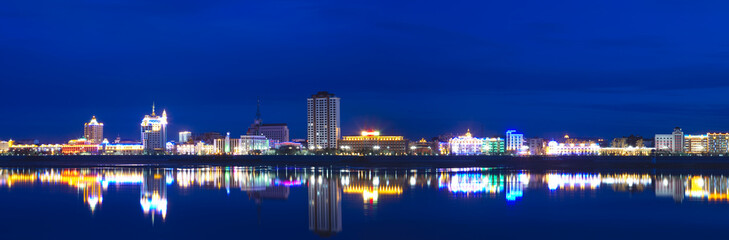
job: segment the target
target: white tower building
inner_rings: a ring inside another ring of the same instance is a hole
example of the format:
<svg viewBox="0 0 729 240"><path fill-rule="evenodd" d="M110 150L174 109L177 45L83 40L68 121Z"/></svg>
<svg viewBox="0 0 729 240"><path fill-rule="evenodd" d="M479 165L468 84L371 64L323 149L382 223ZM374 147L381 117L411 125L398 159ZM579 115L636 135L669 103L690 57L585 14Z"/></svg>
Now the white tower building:
<svg viewBox="0 0 729 240"><path fill-rule="evenodd" d="M168 123L167 120L166 110L163 111L162 116L157 116L155 113L155 109L153 104L153 111L151 115L145 115L145 116L141 124L141 139L143 147L145 153L160 153L165 152L166 148L167 137L166 132L166 128Z"/></svg>
<svg viewBox="0 0 729 240"><path fill-rule="evenodd" d="M320 92L307 99L308 117L307 121L308 139L308 145L310 150L337 149L337 142L341 135L340 122L340 99L333 94L323 91L325 92Z"/></svg>

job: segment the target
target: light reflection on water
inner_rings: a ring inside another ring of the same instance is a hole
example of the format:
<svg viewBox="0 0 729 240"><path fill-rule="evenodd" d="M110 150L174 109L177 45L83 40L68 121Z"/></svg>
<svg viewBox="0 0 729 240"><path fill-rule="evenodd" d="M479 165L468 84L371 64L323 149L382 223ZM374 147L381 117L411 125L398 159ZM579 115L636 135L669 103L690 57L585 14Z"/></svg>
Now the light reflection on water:
<svg viewBox="0 0 729 240"><path fill-rule="evenodd" d="M413 190L427 190L449 195L452 201L465 198L477 198L492 199L514 205L532 196L546 195L553 196L569 193L587 193L599 198L598 190L610 190L615 193L630 192L653 192L657 198L671 198L676 202L687 200L726 203L729 198L729 179L723 175L687 175L623 173L584 173L512 171L482 168L438 169L357 169L241 167L161 168L141 168L126 167L120 168L0 169L0 186L7 188L33 188L37 185L52 185L56 187L66 187L78 191L91 212L99 211L110 185L139 187L139 209L150 218L165 221L169 212L176 209L168 209L168 188L175 188L195 194L195 189L210 189L222 191L229 195L234 191L244 192L257 203L267 199L288 200L292 188L307 189L309 230L321 236L329 236L343 231L342 200L358 198L365 212L376 211L382 199L399 199Z"/></svg>

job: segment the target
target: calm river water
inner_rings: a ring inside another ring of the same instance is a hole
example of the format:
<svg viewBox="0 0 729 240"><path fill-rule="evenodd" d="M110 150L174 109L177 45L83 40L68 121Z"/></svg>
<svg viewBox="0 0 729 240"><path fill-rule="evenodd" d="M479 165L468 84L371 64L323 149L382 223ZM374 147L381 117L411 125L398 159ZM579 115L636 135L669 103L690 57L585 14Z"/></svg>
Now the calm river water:
<svg viewBox="0 0 729 240"><path fill-rule="evenodd" d="M3 239L193 239L231 238L236 239L319 239L323 237L365 239L527 238L596 239L634 238L671 239L682 237L722 237L729 226L729 174L663 174L632 172L592 172L532 171L481 168L447 169L292 168L264 167L190 167L168 168L131 167L69 168L0 168L0 233Z"/></svg>

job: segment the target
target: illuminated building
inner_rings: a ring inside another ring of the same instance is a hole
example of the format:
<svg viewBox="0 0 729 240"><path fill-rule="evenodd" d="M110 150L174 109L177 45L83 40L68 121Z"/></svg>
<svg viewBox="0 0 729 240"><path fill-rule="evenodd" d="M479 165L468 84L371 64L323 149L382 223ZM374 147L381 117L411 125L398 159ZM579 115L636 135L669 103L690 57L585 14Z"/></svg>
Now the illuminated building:
<svg viewBox="0 0 729 240"><path fill-rule="evenodd" d="M458 155L495 155L504 153L504 140L500 138L474 138L471 134L469 129L465 135L452 138L448 141L446 149L445 151L441 146L441 154Z"/></svg>
<svg viewBox="0 0 729 240"><path fill-rule="evenodd" d="M240 155L251 154L257 154L264 153L270 149L270 143L268 139L264 136L242 135L238 140L238 145L233 148L234 153Z"/></svg>
<svg viewBox="0 0 729 240"><path fill-rule="evenodd" d="M654 145L657 151L667 152L672 153L680 153L684 152L684 134L680 127L675 127L672 134L655 134L655 140Z"/></svg>
<svg viewBox="0 0 729 240"><path fill-rule="evenodd" d="M233 150L233 148L230 137L230 133L228 131L225 138L221 139L215 139L213 143L213 146L214 144L216 150L216 154L227 155L228 155L232 154ZM237 146L237 142L236 140L236 144Z"/></svg>
<svg viewBox="0 0 729 240"><path fill-rule="evenodd" d="M99 152L100 146L99 144L94 144L84 138L74 140L70 140L68 144L62 145L61 150L62 154L96 154Z"/></svg>
<svg viewBox="0 0 729 240"><path fill-rule="evenodd" d="M482 154L489 155L500 155L505 153L505 143L504 139L498 138L483 138L482 147Z"/></svg>
<svg viewBox="0 0 729 240"><path fill-rule="evenodd" d="M524 136L522 133L517 133L516 130L510 130L506 131L506 151L510 153L522 154L526 154L521 150L523 150Z"/></svg>
<svg viewBox="0 0 729 240"><path fill-rule="evenodd" d="M483 145L483 139L479 138L474 138L471 134L469 129L465 135L452 138L448 141L449 153L452 155L480 155Z"/></svg>
<svg viewBox="0 0 729 240"><path fill-rule="evenodd" d="M312 175L309 180L308 185L309 230L314 232L323 237L332 235L342 231L342 216L341 197L342 191L339 184L335 178L325 178L321 175Z"/></svg>
<svg viewBox="0 0 729 240"><path fill-rule="evenodd" d="M115 143L111 144L107 143L108 144L102 144L103 149L103 153L111 155L138 155L143 153L144 147L141 143Z"/></svg>
<svg viewBox="0 0 729 240"><path fill-rule="evenodd" d="M289 130L287 124L283 123L276 123L274 124L262 124L259 128L260 134L266 137L272 144L285 142L289 142Z"/></svg>
<svg viewBox="0 0 729 240"><path fill-rule="evenodd" d="M401 136L381 136L379 131L362 131L360 136L344 136L342 140L339 143L340 149L345 152L366 153L403 154L407 153L408 140Z"/></svg>
<svg viewBox="0 0 729 240"><path fill-rule="evenodd" d="M179 134L178 143L186 143L191 140L192 134L190 131L180 131Z"/></svg>
<svg viewBox="0 0 729 240"><path fill-rule="evenodd" d="M341 134L340 123L340 99L333 94L326 92L320 92L307 99L307 125L308 147L311 150L336 149L338 145L337 144Z"/></svg>
<svg viewBox="0 0 729 240"><path fill-rule="evenodd" d="M410 154L417 155L434 155L436 154L438 150L438 146L437 141L429 142L423 138L422 139L416 142L410 142Z"/></svg>
<svg viewBox="0 0 729 240"><path fill-rule="evenodd" d="M90 122L84 124L84 138L86 138L90 143L94 143L99 144L102 142L103 138L103 128L104 124L100 123L96 120L95 116L92 116L92 118Z"/></svg>
<svg viewBox="0 0 729 240"><path fill-rule="evenodd" d="M154 221L154 216L158 214L161 215L163 219L166 217L167 209L167 194L166 175L162 172L153 172L145 172L140 193L140 204L145 215L151 213L152 218Z"/></svg>
<svg viewBox="0 0 729 240"><path fill-rule="evenodd" d="M685 135L683 141L684 139L684 150L686 153L693 154L698 154L707 153L708 151L708 135Z"/></svg>
<svg viewBox="0 0 729 240"><path fill-rule="evenodd" d="M655 149L656 148L636 147L628 146L630 147L616 147L600 148L600 155L613 156L650 156Z"/></svg>
<svg viewBox="0 0 729 240"><path fill-rule="evenodd" d="M190 143L178 144L176 147L176 153L180 155L211 155L216 154L217 148L213 145L209 145L202 141L195 143Z"/></svg>
<svg viewBox="0 0 729 240"><path fill-rule="evenodd" d="M0 153L8 152L10 148L10 142L6 141L0 141Z"/></svg>
<svg viewBox="0 0 729 240"><path fill-rule="evenodd" d="M729 133L709 133L707 134L708 138L707 142L708 148L708 152L714 154L724 154L729 153Z"/></svg>
<svg viewBox="0 0 729 240"><path fill-rule="evenodd" d="M594 143L589 144L585 143L576 144L572 143L564 144L566 143L558 143L555 141L550 141L548 144L546 154L549 155L600 155L600 148L598 144Z"/></svg>
<svg viewBox="0 0 729 240"><path fill-rule="evenodd" d="M542 138L530 138L527 140L528 146L529 155L544 155L546 154L547 142Z"/></svg>
<svg viewBox="0 0 729 240"><path fill-rule="evenodd" d="M166 110L163 111L162 116L157 116L155 113L154 105L152 110L153 110L151 115L145 115L145 116L141 124L141 140L144 147L144 152L148 154L153 153L160 153L165 152L166 148L167 139L166 130L168 124Z"/></svg>

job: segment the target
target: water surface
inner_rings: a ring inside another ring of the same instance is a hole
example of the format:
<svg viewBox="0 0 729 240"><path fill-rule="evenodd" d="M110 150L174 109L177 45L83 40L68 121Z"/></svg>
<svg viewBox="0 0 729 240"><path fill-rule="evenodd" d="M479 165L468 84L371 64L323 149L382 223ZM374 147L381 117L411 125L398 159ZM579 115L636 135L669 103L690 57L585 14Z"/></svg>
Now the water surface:
<svg viewBox="0 0 729 240"><path fill-rule="evenodd" d="M416 238L434 239L455 238L549 238L577 239L711 237L722 237L729 221L729 174L653 174L637 172L591 172L535 171L482 168L388 169L366 168L334 168L232 167L191 167L169 168L134 167L62 168L0 168L0 228L4 239L34 238L53 239L192 238L274 238L319 239L324 237L365 239Z"/></svg>

